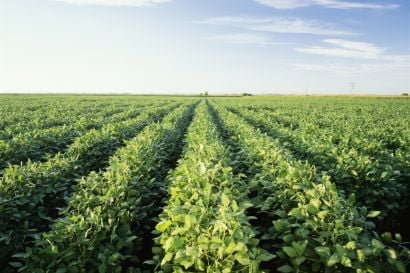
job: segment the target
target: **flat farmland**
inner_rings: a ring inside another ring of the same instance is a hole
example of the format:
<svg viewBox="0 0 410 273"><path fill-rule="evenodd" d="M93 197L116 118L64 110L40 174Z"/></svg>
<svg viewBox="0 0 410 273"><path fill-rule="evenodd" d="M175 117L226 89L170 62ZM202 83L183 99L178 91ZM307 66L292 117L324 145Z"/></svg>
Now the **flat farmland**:
<svg viewBox="0 0 410 273"><path fill-rule="evenodd" d="M0 272L68 273L83 272L207 272L211 273L250 272L405 272L410 262L409 242L410 158L410 99L395 97L251 97L217 97L58 95L1 95L0 100Z"/></svg>

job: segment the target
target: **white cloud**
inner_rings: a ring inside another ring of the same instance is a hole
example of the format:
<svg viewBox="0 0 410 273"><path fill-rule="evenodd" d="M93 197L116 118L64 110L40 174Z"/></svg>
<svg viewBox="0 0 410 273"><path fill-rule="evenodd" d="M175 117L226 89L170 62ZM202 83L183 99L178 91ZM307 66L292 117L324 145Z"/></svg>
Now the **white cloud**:
<svg viewBox="0 0 410 273"><path fill-rule="evenodd" d="M335 74L370 74L380 72L389 71L393 71L404 72L408 74L408 70L410 67L410 63L392 63L379 62L375 63L355 63L351 64L331 63L320 64L306 63L295 63L291 65L297 70L300 70L318 72L325 72Z"/></svg>
<svg viewBox="0 0 410 273"><path fill-rule="evenodd" d="M278 9L291 9L304 7L315 6L320 6L328 8L341 9L390 9L400 7L396 4L383 4L375 3L359 2L355 2L335 0L253 0L263 5Z"/></svg>
<svg viewBox="0 0 410 273"><path fill-rule="evenodd" d="M281 33L310 34L319 35L331 35L335 36L348 35L355 35L358 34L350 31L337 29L333 25L314 20L304 20L297 18L269 17L271 18L258 18L234 16L235 17L219 17L211 18L201 22L202 23L231 26L234 27L254 31L266 32Z"/></svg>
<svg viewBox="0 0 410 273"><path fill-rule="evenodd" d="M110 6L129 6L136 7L147 6L173 1L171 0L55 0L53 1L65 2L70 4L85 5L91 5Z"/></svg>
<svg viewBox="0 0 410 273"><path fill-rule="evenodd" d="M335 56L340 57L344 57L366 59L376 59L380 57L384 50L384 49L377 47L370 43L361 42L345 40L337 39L326 39L322 41L328 44L336 46L334 47L325 47L319 46L299 48L295 48L295 50L300 52L318 55Z"/></svg>
<svg viewBox="0 0 410 273"><path fill-rule="evenodd" d="M224 43L235 44L242 44L265 45L279 45L290 44L288 43L278 43L271 40L268 36L256 33L237 33L233 34L219 35L208 37L205 39Z"/></svg>
<svg viewBox="0 0 410 273"><path fill-rule="evenodd" d="M376 46L370 43L354 41L338 39L326 39L323 42L334 46L332 47L317 46L309 47L295 48L296 51L310 54L328 56L341 57L348 58L381 60L395 62L408 62L410 59L409 55L384 55L385 49Z"/></svg>

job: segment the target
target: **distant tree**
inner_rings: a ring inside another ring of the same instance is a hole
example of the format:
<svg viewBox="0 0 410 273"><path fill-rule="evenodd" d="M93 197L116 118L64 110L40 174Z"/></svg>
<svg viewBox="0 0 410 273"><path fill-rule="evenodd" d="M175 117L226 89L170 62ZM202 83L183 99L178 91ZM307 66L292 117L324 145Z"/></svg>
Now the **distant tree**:
<svg viewBox="0 0 410 273"><path fill-rule="evenodd" d="M205 96L208 96L208 91L206 91L205 94Z"/></svg>
<svg viewBox="0 0 410 273"><path fill-rule="evenodd" d="M242 96L252 96L252 94L248 93L242 93Z"/></svg>
<svg viewBox="0 0 410 273"><path fill-rule="evenodd" d="M401 96L409 96L409 93L402 93Z"/></svg>
<svg viewBox="0 0 410 273"><path fill-rule="evenodd" d="M203 93L200 93L200 96L203 96Z"/></svg>

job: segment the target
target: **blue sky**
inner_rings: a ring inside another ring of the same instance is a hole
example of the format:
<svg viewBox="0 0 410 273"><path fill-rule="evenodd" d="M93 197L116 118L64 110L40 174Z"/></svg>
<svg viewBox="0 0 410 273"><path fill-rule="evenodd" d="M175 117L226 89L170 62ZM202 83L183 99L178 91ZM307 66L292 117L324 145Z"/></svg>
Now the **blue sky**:
<svg viewBox="0 0 410 273"><path fill-rule="evenodd" d="M0 0L0 92L129 92L152 93L197 93L205 91L212 93L306 93L350 93L350 82L355 82L354 93L396 94L410 90L410 1L405 0L208 0Z"/></svg>

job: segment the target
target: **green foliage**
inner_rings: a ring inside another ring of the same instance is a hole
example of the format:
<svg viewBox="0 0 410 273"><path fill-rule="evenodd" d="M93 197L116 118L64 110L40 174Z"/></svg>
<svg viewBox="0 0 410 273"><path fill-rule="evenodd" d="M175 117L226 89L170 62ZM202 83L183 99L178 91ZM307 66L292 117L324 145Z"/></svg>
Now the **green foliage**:
<svg viewBox="0 0 410 273"><path fill-rule="evenodd" d="M199 104L193 99L181 97L97 96L1 96L0 109L0 271L6 273L23 272L46 273L97 272L160 273L205 272L209 273L290 272L330 272L380 273L406 272L410 259L407 242L410 228L404 224L409 211L410 151L410 108L407 100L398 98L282 97L253 97L246 93L243 98L202 98Z"/></svg>
<svg viewBox="0 0 410 273"><path fill-rule="evenodd" d="M341 122L331 113L321 117L314 115L310 118L305 116L307 112L294 110L291 114L295 117L290 119L288 114L273 113L269 110L257 110L233 109L252 124L260 128L276 139L280 140L282 146L288 149L296 157L307 161L316 167L319 172L323 172L330 176L338 186L339 193L343 193L347 196L354 193L358 206L363 206L380 211L378 219L381 220L387 217L385 223L390 223L408 208L407 200L410 196L410 190L407 182L410 177L409 150L405 143L408 138L399 127L390 134L391 141L398 144L392 151L378 139L386 139L385 135L380 133L381 129L377 128L378 132L374 132L373 138L368 130L364 136L362 129L344 125L345 121ZM383 130L390 131L389 127ZM366 119L372 119L366 115ZM354 126L365 126L362 124Z"/></svg>
<svg viewBox="0 0 410 273"><path fill-rule="evenodd" d="M356 208L352 200L347 200L337 192L336 185L330 181L330 176L316 174L315 169L307 164L293 159L289 153L281 147L280 143L261 133L237 116L227 111L222 107L214 105L218 111L225 127L230 133L235 142L239 143L246 154L246 162L255 172L253 177L249 184L256 197L253 201L255 207L260 208L259 214L264 216L264 221L261 220L258 229L262 232L261 243L266 249L277 257L273 262L279 265L277 270L281 272L317 272L325 270L329 272L338 272L342 270L364 272L395 272L401 267L400 262L391 258L399 255L395 255L397 250L404 256L409 255L407 250L401 251L401 245L397 241L389 245L381 243L377 234L372 232L373 223L366 219L367 212L365 208ZM369 212L369 217L377 216L377 212ZM271 220L272 226L266 225L266 218Z"/></svg>
<svg viewBox="0 0 410 273"><path fill-rule="evenodd" d="M77 189L72 196L62 218L58 219L53 226L51 231L44 233L35 240L35 247L26 250L27 262L24 268L28 272L39 272L64 270L82 272L121 272L123 263L142 266L142 262L136 254L138 250L138 245L145 228L142 224L149 210L156 210L156 204L152 202L159 198L162 179L168 169L166 162L178 146L177 141L182 134L189 120L192 107L183 106L167 115L161 123L153 123L149 125L137 136L120 149L116 153L110 160L110 165L106 171L98 173L93 172L79 182ZM140 272L135 268L129 267L130 272Z"/></svg>
<svg viewBox="0 0 410 273"><path fill-rule="evenodd" d="M258 241L255 237L257 232L252 228L249 222L250 218L246 214L246 210L252 206L246 195L246 189L241 185L240 176L234 175L229 161L228 152L224 147L218 132L209 115L203 103L197 110L194 121L189 128L186 140L187 145L185 154L178 167L169 176L169 198L168 203L162 214L156 228L160 235L156 240L162 251L155 248L153 262L159 266L161 272L261 272L259 268L260 263L271 259L275 256L258 247Z"/></svg>
<svg viewBox="0 0 410 273"><path fill-rule="evenodd" d="M108 124L97 130L93 129L75 139L65 153L55 155L45 162L29 162L23 166L13 166L5 170L0 182L0 235L3 239L0 248L0 256L2 261L8 261L13 253L21 250L32 243L35 233L48 230L49 226L58 215L58 208L64 207L74 187L76 179L93 171L97 171L107 165L109 158L124 141L131 138L148 124L158 119L175 107L154 108L135 118L121 122Z"/></svg>

